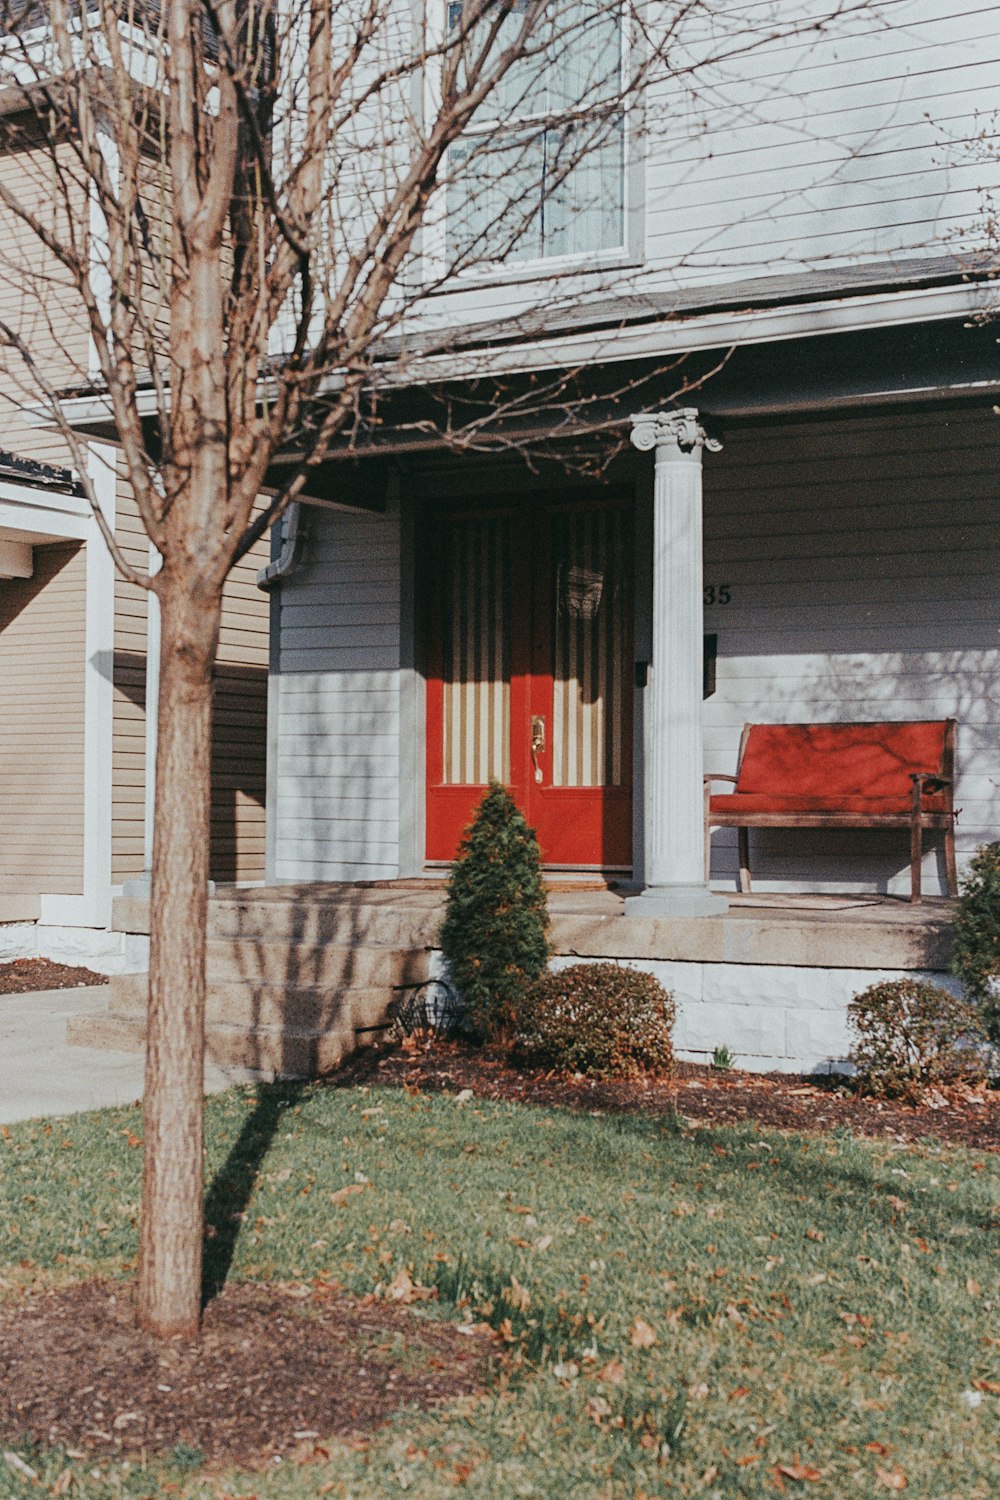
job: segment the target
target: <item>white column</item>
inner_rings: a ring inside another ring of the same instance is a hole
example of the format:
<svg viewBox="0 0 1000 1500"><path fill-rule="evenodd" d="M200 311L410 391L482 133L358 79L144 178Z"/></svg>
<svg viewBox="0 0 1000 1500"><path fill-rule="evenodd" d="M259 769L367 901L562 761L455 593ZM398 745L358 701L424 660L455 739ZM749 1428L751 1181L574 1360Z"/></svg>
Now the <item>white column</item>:
<svg viewBox="0 0 1000 1500"><path fill-rule="evenodd" d="M703 447L715 451L722 445L705 434L695 409L687 409L633 417L632 444L642 452L654 451L653 598L652 660L647 698L646 825L646 890L625 902L628 916L702 916L725 912L727 899L709 891L704 872L702 695L703 691L702 453Z"/></svg>

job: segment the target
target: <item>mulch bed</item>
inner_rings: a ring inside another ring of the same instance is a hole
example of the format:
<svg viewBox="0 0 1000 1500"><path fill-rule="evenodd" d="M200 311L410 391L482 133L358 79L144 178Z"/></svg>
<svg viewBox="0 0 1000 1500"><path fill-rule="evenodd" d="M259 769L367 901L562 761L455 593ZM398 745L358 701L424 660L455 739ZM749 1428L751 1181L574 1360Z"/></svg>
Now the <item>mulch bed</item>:
<svg viewBox="0 0 1000 1500"><path fill-rule="evenodd" d="M596 1082L522 1071L512 1066L503 1053L492 1049L478 1050L454 1043L433 1042L430 1046L406 1046L362 1050L327 1080L333 1087L367 1083L448 1092L470 1089L480 1098L586 1110L657 1115L676 1111L702 1125L718 1125L748 1122L784 1130L829 1131L841 1126L861 1135L914 1142L929 1137L978 1150L1000 1151L1000 1090L956 1088L930 1092L920 1107L859 1096L841 1080L778 1074L758 1074L680 1063L669 1081L652 1080Z"/></svg>
<svg viewBox="0 0 1000 1500"><path fill-rule="evenodd" d="M0 964L0 995L108 984L108 976L82 967L69 966L42 958L24 958Z"/></svg>
<svg viewBox="0 0 1000 1500"><path fill-rule="evenodd" d="M31 1295L21 1302L0 1304L0 1428L8 1442L28 1438L45 1445L63 1445L71 1455L165 1453L181 1445L200 1451L208 1462L269 1463L278 1458L301 1462L326 1456L323 1439L360 1439L401 1407L414 1403L424 1407L483 1390L493 1344L481 1330L464 1337L454 1325L414 1317L405 1307L381 1301L346 1298L332 1282L301 1288L234 1283L207 1306L201 1339L157 1341L136 1328L134 1288L127 1283L94 1281Z"/></svg>

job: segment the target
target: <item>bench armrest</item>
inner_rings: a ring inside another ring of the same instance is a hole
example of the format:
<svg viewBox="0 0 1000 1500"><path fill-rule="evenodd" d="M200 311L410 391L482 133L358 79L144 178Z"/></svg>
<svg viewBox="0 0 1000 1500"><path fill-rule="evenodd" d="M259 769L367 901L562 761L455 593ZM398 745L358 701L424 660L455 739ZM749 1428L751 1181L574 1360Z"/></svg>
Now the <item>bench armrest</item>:
<svg viewBox="0 0 1000 1500"><path fill-rule="evenodd" d="M714 781L722 781L736 785L738 780L737 776L721 773L705 773L703 776L703 783L705 786Z"/></svg>
<svg viewBox="0 0 1000 1500"><path fill-rule="evenodd" d="M933 791L941 790L952 785L951 779L934 773L910 773L910 779L915 791L919 789L921 793L926 790Z"/></svg>
<svg viewBox="0 0 1000 1500"><path fill-rule="evenodd" d="M912 800L911 798L913 827L916 828L922 814L923 796L926 791L935 792L952 786L952 779L930 773L909 773L912 787ZM959 811L952 809L951 814L952 818L957 819Z"/></svg>

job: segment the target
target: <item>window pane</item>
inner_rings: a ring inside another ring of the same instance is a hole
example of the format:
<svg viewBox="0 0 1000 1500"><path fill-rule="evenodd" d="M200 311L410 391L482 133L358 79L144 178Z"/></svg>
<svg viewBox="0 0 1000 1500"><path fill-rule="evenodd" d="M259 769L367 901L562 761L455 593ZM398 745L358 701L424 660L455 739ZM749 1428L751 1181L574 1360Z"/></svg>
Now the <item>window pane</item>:
<svg viewBox="0 0 1000 1500"><path fill-rule="evenodd" d="M547 133L546 178L543 191L542 214L544 253L548 257L617 248L624 243L624 125L620 118L611 122L601 122L596 141L594 128L584 125Z"/></svg>
<svg viewBox="0 0 1000 1500"><path fill-rule="evenodd" d="M534 25L523 55L509 68L481 109L481 117L505 121L546 113L548 93L546 76L550 60L545 47L546 36L552 30L543 23ZM525 23L526 0L507 0L498 26L498 12L495 6L488 7L478 24L469 32L465 45L469 62L477 59L491 32L496 28L489 59L486 64L487 71L505 49L517 43ZM448 7L449 26L453 31L459 26L465 9L461 0L452 0Z"/></svg>
<svg viewBox="0 0 1000 1500"><path fill-rule="evenodd" d="M507 72L481 111L483 117L504 121L555 113L603 103L614 97L620 87L621 47L621 11L608 0L562 0L534 25L525 45L524 53ZM490 55L493 60L520 38L525 22L526 0L506 0L499 24L497 7L490 5L465 42L470 61L477 56L493 28L497 28ZM449 28L456 31L467 11L462 0L451 0L448 6Z"/></svg>
<svg viewBox="0 0 1000 1500"><path fill-rule="evenodd" d="M614 98L621 88L621 19L619 9L610 7L607 0L580 0L575 4L557 8L556 33L550 48L551 65L547 71L548 91L548 108L553 112L592 106Z"/></svg>
<svg viewBox="0 0 1000 1500"><path fill-rule="evenodd" d="M544 172L544 133L521 134L510 131L500 131L457 144L449 153L449 178L447 189L448 248L452 255L469 255L476 261L501 258L514 261L540 257L543 253L541 201Z"/></svg>
<svg viewBox="0 0 1000 1500"><path fill-rule="evenodd" d="M447 208L449 250L475 260L519 261L617 248L624 243L624 119L619 106L622 36L620 11L607 0L562 0L547 12L526 56L513 67L476 118L477 134L450 150ZM523 26L526 0L507 0L495 44L497 51L515 41ZM492 5L467 42L470 57L500 13ZM468 0L452 0L447 9L451 27L460 26ZM612 116L561 122L570 111L602 109ZM530 116L536 129L516 128Z"/></svg>

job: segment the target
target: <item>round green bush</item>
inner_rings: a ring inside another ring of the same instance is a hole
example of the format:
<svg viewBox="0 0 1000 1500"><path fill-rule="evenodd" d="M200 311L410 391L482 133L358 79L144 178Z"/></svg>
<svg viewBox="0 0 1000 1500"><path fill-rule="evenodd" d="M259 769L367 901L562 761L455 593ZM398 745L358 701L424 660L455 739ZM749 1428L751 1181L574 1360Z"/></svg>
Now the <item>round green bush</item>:
<svg viewBox="0 0 1000 1500"><path fill-rule="evenodd" d="M976 1010L965 1000L932 983L906 978L876 984L856 995L848 1007L848 1022L858 1039L850 1053L860 1089L873 1094L901 1097L915 1103L925 1087L951 1081L981 1079L986 1073L984 1040Z"/></svg>
<svg viewBox="0 0 1000 1500"><path fill-rule="evenodd" d="M955 933L953 971L961 981L969 998L979 1009L985 1028L993 1043L1000 1046L1000 843L995 842L980 847L971 862L968 873L963 879L954 921Z"/></svg>
<svg viewBox="0 0 1000 1500"><path fill-rule="evenodd" d="M675 1016L674 998L657 980L645 972L611 963L576 964L545 974L525 990L517 1009L515 1051L521 1059L536 1065L598 1077L619 1077L645 1072L668 1073L674 1060L671 1035Z"/></svg>

